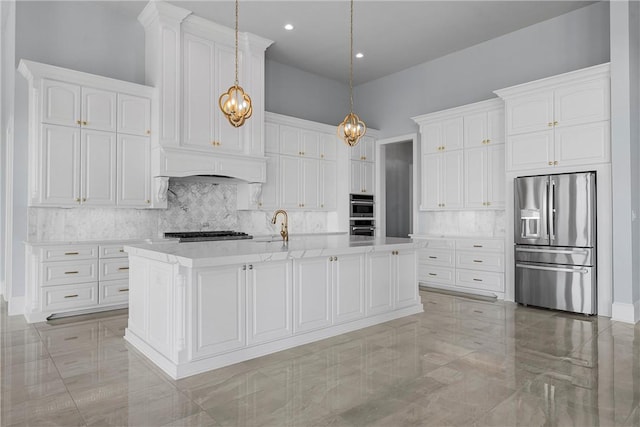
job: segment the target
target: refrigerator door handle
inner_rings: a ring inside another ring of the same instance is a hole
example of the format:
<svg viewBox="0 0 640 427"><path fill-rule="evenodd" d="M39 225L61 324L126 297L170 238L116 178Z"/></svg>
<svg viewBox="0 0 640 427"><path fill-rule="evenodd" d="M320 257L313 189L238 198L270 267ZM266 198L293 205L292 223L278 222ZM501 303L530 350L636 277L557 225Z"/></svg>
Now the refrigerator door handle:
<svg viewBox="0 0 640 427"><path fill-rule="evenodd" d="M551 177L549 189L548 204L548 219L549 237L551 243L555 240L555 181Z"/></svg>
<svg viewBox="0 0 640 427"><path fill-rule="evenodd" d="M516 247L515 251L520 252L540 253L563 254L586 254L590 252L584 249L566 250L547 249L529 248Z"/></svg>
<svg viewBox="0 0 640 427"><path fill-rule="evenodd" d="M538 270L553 271L573 273L588 274L589 270L585 268L578 268L580 267L570 268L551 267L545 266L537 266L525 264L516 264L516 267L531 269Z"/></svg>

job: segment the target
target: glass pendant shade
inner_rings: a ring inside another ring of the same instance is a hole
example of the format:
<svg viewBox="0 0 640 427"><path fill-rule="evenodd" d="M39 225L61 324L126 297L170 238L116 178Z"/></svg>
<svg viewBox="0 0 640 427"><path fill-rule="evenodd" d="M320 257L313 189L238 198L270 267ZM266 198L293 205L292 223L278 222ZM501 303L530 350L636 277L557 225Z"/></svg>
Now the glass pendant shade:
<svg viewBox="0 0 640 427"><path fill-rule="evenodd" d="M338 127L338 136L345 141L345 143L352 147L356 145L360 139L366 132L366 124L361 120L357 114L350 112L345 118L343 122Z"/></svg>
<svg viewBox="0 0 640 427"><path fill-rule="evenodd" d="M231 125L235 127L240 127L245 123L246 119L250 118L252 114L252 104L250 96L244 92L243 88L236 84L235 84L229 88L228 91L222 94L219 99L219 106Z"/></svg>

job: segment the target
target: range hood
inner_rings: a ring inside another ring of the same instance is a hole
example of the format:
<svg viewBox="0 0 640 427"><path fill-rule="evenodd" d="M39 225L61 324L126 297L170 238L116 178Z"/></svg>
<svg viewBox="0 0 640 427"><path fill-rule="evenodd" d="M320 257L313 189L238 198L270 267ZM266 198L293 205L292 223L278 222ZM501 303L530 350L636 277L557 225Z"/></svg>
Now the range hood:
<svg viewBox="0 0 640 427"><path fill-rule="evenodd" d="M211 176L236 182L247 183L264 183L266 179L266 157L250 156L245 154L211 153L183 148L158 147L152 151L152 173L154 177L170 177L181 178L191 176Z"/></svg>

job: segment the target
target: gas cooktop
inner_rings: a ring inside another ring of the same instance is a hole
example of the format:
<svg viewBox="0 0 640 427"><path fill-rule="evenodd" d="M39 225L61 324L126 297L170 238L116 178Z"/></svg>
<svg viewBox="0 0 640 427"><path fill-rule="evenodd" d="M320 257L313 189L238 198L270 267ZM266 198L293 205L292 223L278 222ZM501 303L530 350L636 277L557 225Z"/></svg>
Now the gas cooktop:
<svg viewBox="0 0 640 427"><path fill-rule="evenodd" d="M164 232L164 238L178 238L180 242L215 241L222 240L230 240L251 239L254 237L246 233L233 231L195 231L193 232Z"/></svg>

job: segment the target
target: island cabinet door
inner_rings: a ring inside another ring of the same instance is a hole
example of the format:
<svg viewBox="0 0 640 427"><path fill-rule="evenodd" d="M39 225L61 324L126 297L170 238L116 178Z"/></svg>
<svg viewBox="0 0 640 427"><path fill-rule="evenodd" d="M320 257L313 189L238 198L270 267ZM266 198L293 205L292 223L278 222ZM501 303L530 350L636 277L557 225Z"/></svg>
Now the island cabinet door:
<svg viewBox="0 0 640 427"><path fill-rule="evenodd" d="M395 281L396 285L395 300L395 307L398 308L415 305L419 299L417 275L416 252L412 250L410 251L397 251L395 257Z"/></svg>
<svg viewBox="0 0 640 427"><path fill-rule="evenodd" d="M367 255L367 302L366 311L368 316L387 312L393 310L393 281L394 277L392 251L382 251L380 252L374 252Z"/></svg>
<svg viewBox="0 0 640 427"><path fill-rule="evenodd" d="M365 276L364 267L365 263L363 254L353 254L330 257L330 262L332 265L334 306L334 323L340 323L355 320L364 317L365 313Z"/></svg>
<svg viewBox="0 0 640 427"><path fill-rule="evenodd" d="M192 296L193 320L191 360L231 351L245 346L246 340L245 331L246 265L228 266L195 270Z"/></svg>
<svg viewBox="0 0 640 427"><path fill-rule="evenodd" d="M330 326L332 322L330 264L329 257L319 257L307 259L294 260L294 333L304 332Z"/></svg>
<svg viewBox="0 0 640 427"><path fill-rule="evenodd" d="M272 261L263 263L249 264L247 268L248 316L249 327L248 343L252 344L264 342L286 337L292 335L292 294L291 265L288 260Z"/></svg>

